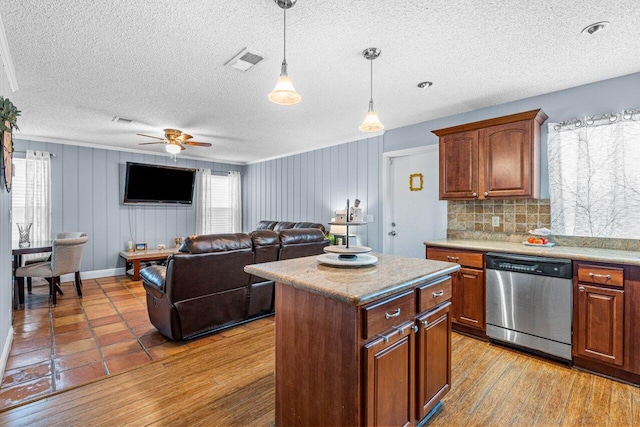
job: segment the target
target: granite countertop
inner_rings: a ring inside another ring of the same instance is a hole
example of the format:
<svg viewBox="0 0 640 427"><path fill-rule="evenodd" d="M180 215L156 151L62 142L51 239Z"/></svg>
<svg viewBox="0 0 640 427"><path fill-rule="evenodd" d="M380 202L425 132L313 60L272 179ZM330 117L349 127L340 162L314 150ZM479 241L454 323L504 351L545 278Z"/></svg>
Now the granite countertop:
<svg viewBox="0 0 640 427"><path fill-rule="evenodd" d="M443 240L424 241L425 245L437 247L500 252L557 258L564 258L573 260L611 263L640 266L640 252L634 251L581 247L562 246L558 245L550 247L543 247L529 246L519 243L500 241L472 240L456 239L441 239Z"/></svg>
<svg viewBox="0 0 640 427"><path fill-rule="evenodd" d="M322 295L332 299L338 300L350 305L359 306L412 287L421 282L426 281L455 272L460 268L459 264L430 260L395 256L377 253L371 253L378 258L377 264L358 268L341 268L317 263L317 256L306 257L268 263L248 265L244 268L246 272L307 291Z"/></svg>

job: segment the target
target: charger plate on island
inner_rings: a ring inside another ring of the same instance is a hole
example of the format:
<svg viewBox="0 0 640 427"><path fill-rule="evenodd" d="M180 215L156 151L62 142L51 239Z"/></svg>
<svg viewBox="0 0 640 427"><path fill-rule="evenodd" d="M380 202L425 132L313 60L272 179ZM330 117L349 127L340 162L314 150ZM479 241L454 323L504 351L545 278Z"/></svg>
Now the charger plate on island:
<svg viewBox="0 0 640 427"><path fill-rule="evenodd" d="M319 255L316 262L333 266L344 267L358 267L375 264L379 260L374 256L369 254L363 253L354 254L352 258L340 257L340 255L336 253L326 253L328 254Z"/></svg>

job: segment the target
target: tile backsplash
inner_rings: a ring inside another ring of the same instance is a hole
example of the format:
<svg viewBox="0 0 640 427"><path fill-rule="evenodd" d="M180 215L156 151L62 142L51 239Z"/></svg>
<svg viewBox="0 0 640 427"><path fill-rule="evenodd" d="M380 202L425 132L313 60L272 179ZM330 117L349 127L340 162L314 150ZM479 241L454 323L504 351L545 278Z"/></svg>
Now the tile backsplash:
<svg viewBox="0 0 640 427"><path fill-rule="evenodd" d="M447 237L451 239L465 239L521 242L529 238L528 231L537 228L551 228L550 199L507 199L505 200L496 200L448 201L448 216ZM633 239L617 239L565 236L552 236L550 240L564 246L590 247L627 250L640 250L640 241ZM492 217L499 217L499 226L492 227Z"/></svg>

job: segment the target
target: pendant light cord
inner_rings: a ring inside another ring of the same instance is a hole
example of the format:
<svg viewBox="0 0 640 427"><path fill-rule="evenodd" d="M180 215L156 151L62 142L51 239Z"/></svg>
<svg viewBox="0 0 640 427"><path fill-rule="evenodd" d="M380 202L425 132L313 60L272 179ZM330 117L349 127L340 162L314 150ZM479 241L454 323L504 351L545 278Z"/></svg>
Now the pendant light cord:
<svg viewBox="0 0 640 427"><path fill-rule="evenodd" d="M283 52L284 50L283 58L286 63L286 8L287 7L283 8L284 18L284 38L283 36L284 42L284 47Z"/></svg>
<svg viewBox="0 0 640 427"><path fill-rule="evenodd" d="M372 90L373 86L372 82L373 78L373 70L372 72L373 66L373 59L370 59L371 68L370 69L370 97L371 101L373 101Z"/></svg>

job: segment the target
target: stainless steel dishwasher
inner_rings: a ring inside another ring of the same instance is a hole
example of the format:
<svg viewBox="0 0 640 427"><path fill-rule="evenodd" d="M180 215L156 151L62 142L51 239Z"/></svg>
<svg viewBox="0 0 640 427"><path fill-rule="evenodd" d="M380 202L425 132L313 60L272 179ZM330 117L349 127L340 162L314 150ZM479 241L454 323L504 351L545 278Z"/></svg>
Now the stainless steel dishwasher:
<svg viewBox="0 0 640 427"><path fill-rule="evenodd" d="M572 267L571 260L488 252L486 256L486 312L487 334L491 339L505 342L551 355L562 359L571 360L572 290Z"/></svg>

